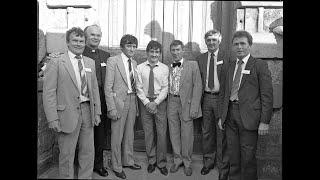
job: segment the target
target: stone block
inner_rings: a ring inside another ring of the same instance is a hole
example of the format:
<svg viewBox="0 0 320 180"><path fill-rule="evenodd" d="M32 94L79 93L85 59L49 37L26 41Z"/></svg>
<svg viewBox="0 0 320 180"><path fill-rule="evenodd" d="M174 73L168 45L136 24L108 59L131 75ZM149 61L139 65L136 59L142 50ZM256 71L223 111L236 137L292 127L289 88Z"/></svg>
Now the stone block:
<svg viewBox="0 0 320 180"><path fill-rule="evenodd" d="M257 158L257 164L258 170L257 168L258 173L258 177L261 178L278 178L282 176L282 166L281 159L279 158L265 158L263 159Z"/></svg>

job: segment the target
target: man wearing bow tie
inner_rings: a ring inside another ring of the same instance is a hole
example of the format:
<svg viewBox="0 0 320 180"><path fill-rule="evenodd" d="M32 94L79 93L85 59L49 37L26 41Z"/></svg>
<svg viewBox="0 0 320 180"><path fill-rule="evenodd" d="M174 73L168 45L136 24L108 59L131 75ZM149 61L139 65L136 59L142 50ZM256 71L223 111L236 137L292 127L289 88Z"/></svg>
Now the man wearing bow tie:
<svg viewBox="0 0 320 180"><path fill-rule="evenodd" d="M173 173L177 172L182 163L184 166L184 173L188 176L192 176L191 158L193 150L194 131L193 126L193 120L202 116L200 101L202 93L202 87L201 78L198 65L196 61L189 61L183 58L183 43L179 40L174 40L170 45L170 51L173 57L173 63L169 67L169 89L167 113L168 115L169 132L174 155L174 164L170 167L170 172Z"/></svg>
<svg viewBox="0 0 320 180"><path fill-rule="evenodd" d="M112 163L113 171L117 177L124 179L127 178L122 168L125 167L135 170L141 169L141 166L134 162L133 154L134 126L135 121L138 111L135 83L136 85L137 74L136 70L137 66L137 62L133 59L138 45L138 41L136 37L126 34L120 39L121 54L110 58L107 62L105 84L105 95L108 112L108 116L112 119L111 124L111 139Z"/></svg>
<svg viewBox="0 0 320 180"><path fill-rule="evenodd" d="M74 179L74 161L76 146L78 145L79 149L78 156L78 165L79 163L78 176L79 179L91 179L93 170L94 158L94 125L98 126L100 122L100 117L101 113L98 86L95 69L95 61L82 55L85 45L85 39L83 30L75 27L66 32L66 39L68 52L50 60L44 73L43 94L43 103L44 109L50 128L57 132L59 149L59 174L61 179Z"/></svg>
<svg viewBox="0 0 320 180"><path fill-rule="evenodd" d="M83 55L88 57L94 60L96 69L96 75L98 83L100 97L101 107L101 123L97 126L94 127L94 140L95 152L94 167L94 171L98 173L101 176L107 176L108 174L107 170L103 165L103 150L106 150L110 142L107 145L107 131L110 131L110 121L107 117L107 108L105 100L104 87L106 67L107 60L111 55L107 52L98 48L100 43L102 34L101 29L98 25L92 25L88 26L84 29L85 34L86 44Z"/></svg>
<svg viewBox="0 0 320 180"><path fill-rule="evenodd" d="M225 152L226 150L225 131L217 131L218 116L219 100L219 95L221 76L221 71L224 71L228 62L228 58L226 53L219 48L222 38L221 33L214 29L207 32L204 37L208 50L208 52L202 54L196 58L199 65L200 72L202 79L203 88L202 103L203 118L202 121L202 139L203 161L203 167L201 170L201 174L204 175L208 174L214 167L216 160L218 160L219 174L219 180L226 180L228 171L228 165ZM219 133L221 141L217 141L217 134ZM217 145L221 147L219 152L217 152Z"/></svg>

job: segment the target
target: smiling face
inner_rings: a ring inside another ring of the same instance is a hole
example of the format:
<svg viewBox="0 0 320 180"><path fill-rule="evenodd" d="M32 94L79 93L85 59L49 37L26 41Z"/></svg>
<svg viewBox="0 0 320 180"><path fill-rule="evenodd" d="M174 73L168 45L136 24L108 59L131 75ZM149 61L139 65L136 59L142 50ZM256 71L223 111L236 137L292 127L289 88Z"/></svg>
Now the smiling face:
<svg viewBox="0 0 320 180"><path fill-rule="evenodd" d="M147 53L147 58L150 64L156 64L159 60L161 53L159 48L157 49L150 49Z"/></svg>
<svg viewBox="0 0 320 180"><path fill-rule="evenodd" d="M205 42L207 46L208 50L208 51L213 52L215 52L219 47L220 42L219 38L220 34L216 33L217 34L209 35L205 40Z"/></svg>
<svg viewBox="0 0 320 180"><path fill-rule="evenodd" d="M67 42L67 46L70 51L74 54L77 55L81 55L83 53L85 46L85 37L83 36L76 35L76 32L75 34L74 32L69 35L69 41Z"/></svg>
<svg viewBox="0 0 320 180"><path fill-rule="evenodd" d="M247 37L235 37L232 44L232 49L235 54L239 60L240 59L241 59L247 56L250 52L251 46L249 44Z"/></svg>
<svg viewBox="0 0 320 180"><path fill-rule="evenodd" d="M99 46L101 39L102 33L99 27L95 26L92 26L88 27L88 28L86 32L86 45L87 45L92 48L95 49Z"/></svg>

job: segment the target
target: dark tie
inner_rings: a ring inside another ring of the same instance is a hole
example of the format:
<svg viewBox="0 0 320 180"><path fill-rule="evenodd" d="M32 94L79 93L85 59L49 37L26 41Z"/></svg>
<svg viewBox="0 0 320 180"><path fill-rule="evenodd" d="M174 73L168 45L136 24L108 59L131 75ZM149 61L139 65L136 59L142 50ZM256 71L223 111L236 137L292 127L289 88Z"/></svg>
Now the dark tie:
<svg viewBox="0 0 320 180"><path fill-rule="evenodd" d="M152 66L149 64L148 65L150 66L149 81L148 96L150 97L154 97L154 75L153 71L154 67L155 67L158 65Z"/></svg>
<svg viewBox="0 0 320 180"><path fill-rule="evenodd" d="M76 55L75 57L78 61L79 73L80 73L81 85L81 95L87 97L88 97L87 84L85 76L85 71L82 65L81 61L81 57L80 55Z"/></svg>
<svg viewBox="0 0 320 180"><path fill-rule="evenodd" d="M129 67L129 74L131 85L132 91L135 92L135 85L133 72L131 64L131 60L129 57L128 61Z"/></svg>
<svg viewBox="0 0 320 180"><path fill-rule="evenodd" d="M234 80L233 80L231 92L230 100L233 101L237 99L238 99L238 91L240 83L240 78L242 69L242 65L243 61L241 60L239 60L238 63L238 68L236 72Z"/></svg>
<svg viewBox="0 0 320 180"><path fill-rule="evenodd" d="M180 67L181 66L181 62L173 62L172 66L173 66L174 69L176 66Z"/></svg>
<svg viewBox="0 0 320 180"><path fill-rule="evenodd" d="M214 86L214 73L215 75L214 70L214 53L211 53L210 61L209 66L209 73L208 82L208 86L211 90Z"/></svg>

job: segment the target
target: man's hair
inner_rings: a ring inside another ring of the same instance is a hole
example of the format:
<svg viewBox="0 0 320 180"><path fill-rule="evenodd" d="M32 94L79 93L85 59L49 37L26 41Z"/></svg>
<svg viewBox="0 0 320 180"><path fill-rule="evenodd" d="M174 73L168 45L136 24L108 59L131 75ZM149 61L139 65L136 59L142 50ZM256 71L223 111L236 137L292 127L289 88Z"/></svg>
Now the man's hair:
<svg viewBox="0 0 320 180"><path fill-rule="evenodd" d="M205 33L204 39L206 40L208 37L209 36L216 34L220 35L219 36L218 39L220 43L222 39L222 36L220 32L221 31L219 31L215 29L211 29L213 30L209 30L209 31Z"/></svg>
<svg viewBox="0 0 320 180"><path fill-rule="evenodd" d="M74 36L78 36L83 37L84 35L84 31L79 27L73 27L67 31L66 34L66 42L68 43L70 39L70 35L73 33L76 35Z"/></svg>
<svg viewBox="0 0 320 180"><path fill-rule="evenodd" d="M246 31L243 30L237 31L233 34L232 41L233 44L233 40L236 38L246 37L250 46L252 45L253 38L252 37L250 33Z"/></svg>
<svg viewBox="0 0 320 180"><path fill-rule="evenodd" d="M100 29L101 32L101 27L100 26L96 24L91 24L93 25L90 25L86 27L85 28L84 30L85 38L87 38L87 30L89 27L93 27L94 26Z"/></svg>
<svg viewBox="0 0 320 180"><path fill-rule="evenodd" d="M148 52L152 49L156 50L159 49L161 54L162 50L162 47L160 43L156 41L152 40L148 43L146 50L146 52Z"/></svg>
<svg viewBox="0 0 320 180"><path fill-rule="evenodd" d="M138 45L138 41L136 37L132 35L128 34L127 34L123 36L122 37L120 41L120 47L123 48L124 48L124 45L127 44L136 44L137 47Z"/></svg>
<svg viewBox="0 0 320 180"><path fill-rule="evenodd" d="M183 43L181 42L183 41L177 40L173 40L170 45L170 50L171 52L171 47L174 46L182 45L181 46L182 50L184 47Z"/></svg>

